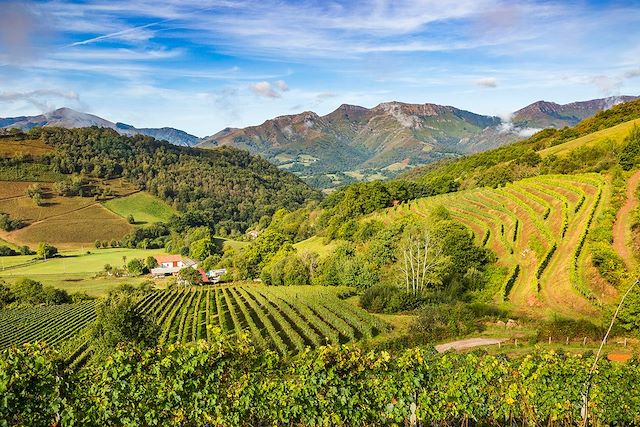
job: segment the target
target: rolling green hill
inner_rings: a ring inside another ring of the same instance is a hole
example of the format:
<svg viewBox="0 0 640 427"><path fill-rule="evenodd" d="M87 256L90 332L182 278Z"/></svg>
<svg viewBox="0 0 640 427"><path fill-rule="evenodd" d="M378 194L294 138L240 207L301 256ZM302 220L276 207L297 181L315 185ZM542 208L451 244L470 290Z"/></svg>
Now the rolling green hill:
<svg viewBox="0 0 640 427"><path fill-rule="evenodd" d="M169 220L171 216L177 213L171 206L148 193L144 192L140 192L125 197L115 198L104 203L105 207L124 218L128 218L131 214L137 223L150 223L165 222Z"/></svg>

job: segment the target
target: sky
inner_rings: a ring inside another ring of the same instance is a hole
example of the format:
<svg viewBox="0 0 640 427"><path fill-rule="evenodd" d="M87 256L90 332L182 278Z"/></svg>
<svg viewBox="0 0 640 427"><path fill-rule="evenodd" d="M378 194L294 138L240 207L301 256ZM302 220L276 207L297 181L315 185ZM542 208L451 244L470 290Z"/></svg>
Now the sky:
<svg viewBox="0 0 640 427"><path fill-rule="evenodd" d="M562 103L618 95L640 95L640 1L394 0L297 1L287 0L96 0L92 1L54 0L8 2L0 0L0 117L40 114L64 106L140 127L175 127L201 137L212 134L226 127L241 127L258 124L272 117L312 110L325 115L344 103L371 107L386 101L451 105L481 114L505 115L540 99Z"/></svg>

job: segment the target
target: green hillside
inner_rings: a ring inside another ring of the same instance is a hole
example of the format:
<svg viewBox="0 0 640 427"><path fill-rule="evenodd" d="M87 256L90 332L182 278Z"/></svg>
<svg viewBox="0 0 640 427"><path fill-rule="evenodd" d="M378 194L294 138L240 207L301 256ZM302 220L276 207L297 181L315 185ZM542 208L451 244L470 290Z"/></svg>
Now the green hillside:
<svg viewBox="0 0 640 427"><path fill-rule="evenodd" d="M125 197L117 198L107 201L104 205L105 207L124 218L131 216L135 219L136 224L143 224L150 223L165 222L169 220L171 216L177 213L171 206L151 194L144 192L140 192Z"/></svg>

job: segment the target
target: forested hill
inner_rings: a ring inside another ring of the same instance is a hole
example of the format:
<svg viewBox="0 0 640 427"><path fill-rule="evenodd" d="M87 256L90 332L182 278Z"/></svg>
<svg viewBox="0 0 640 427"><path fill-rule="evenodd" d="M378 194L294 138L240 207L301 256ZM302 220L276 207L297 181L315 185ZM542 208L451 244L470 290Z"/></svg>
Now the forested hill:
<svg viewBox="0 0 640 427"><path fill-rule="evenodd" d="M319 193L292 174L281 170L261 158L252 156L248 152L228 147L212 150L204 150L177 146L140 135L130 137L122 136L110 129L93 127L80 129L36 128L25 134L19 134L7 138L41 141L54 149L40 157L27 157L24 161L44 164L55 172L66 174L79 174L104 179L122 177L151 193L174 205L179 211L188 212L192 222L203 225L226 224L232 229L242 231L262 217L272 215L278 208L296 209L310 199L319 198Z"/></svg>

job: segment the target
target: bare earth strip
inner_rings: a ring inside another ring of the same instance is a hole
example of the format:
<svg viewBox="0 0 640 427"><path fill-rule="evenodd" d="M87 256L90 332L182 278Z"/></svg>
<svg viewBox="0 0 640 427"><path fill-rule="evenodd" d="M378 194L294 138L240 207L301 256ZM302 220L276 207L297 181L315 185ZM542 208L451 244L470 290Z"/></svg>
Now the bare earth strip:
<svg viewBox="0 0 640 427"><path fill-rule="evenodd" d="M613 248L625 262L628 268L632 268L635 263L626 241L626 236L630 221L630 214L638 205L638 201L635 196L635 191L640 183L640 171L638 171L629 178L627 186L627 198L625 203L619 211L617 215L616 220L613 226Z"/></svg>
<svg viewBox="0 0 640 427"><path fill-rule="evenodd" d="M436 350L441 353L452 349L457 351L476 347L481 346L492 345L496 345L500 343L504 342L508 340L508 338L472 338L468 339L460 340L442 344L435 346Z"/></svg>

